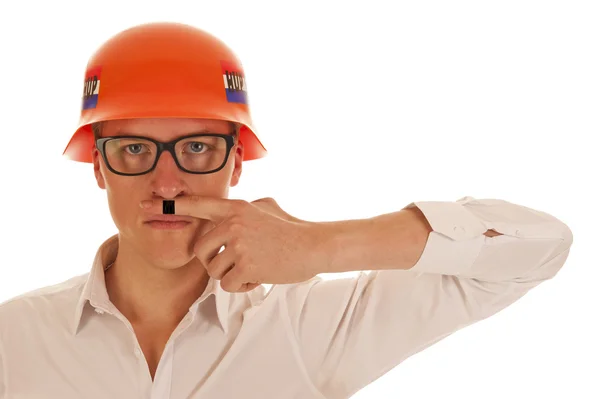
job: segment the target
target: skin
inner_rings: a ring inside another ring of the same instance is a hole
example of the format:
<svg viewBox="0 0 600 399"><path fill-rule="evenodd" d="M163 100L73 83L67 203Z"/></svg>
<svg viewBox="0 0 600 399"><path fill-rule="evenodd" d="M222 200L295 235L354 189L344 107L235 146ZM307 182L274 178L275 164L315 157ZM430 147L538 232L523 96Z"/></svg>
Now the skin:
<svg viewBox="0 0 600 399"><path fill-rule="evenodd" d="M191 226L183 230L156 230L143 223L150 216L139 207L140 200L173 199L186 195L198 195L222 198L228 198L229 188L238 185L242 170L243 143L236 143L224 168L216 173L204 175L192 175L179 170L170 154L165 151L161 156L155 170L145 175L137 176L119 176L108 170L98 150L94 148L93 155L94 172L99 188L106 190L110 212L119 232L119 250L114 264L106 273L107 291L112 302L134 326L144 326L138 329L160 329L166 334L173 330L185 315L192 304L205 290L209 277L206 270L194 255L193 250L195 239L213 228L214 224L207 220L190 217ZM165 141L206 129L211 132L229 134L232 130L231 124L225 121L201 119L135 119L104 122L100 137L129 134L139 135Z"/></svg>
<svg viewBox="0 0 600 399"><path fill-rule="evenodd" d="M238 184L242 170L243 146L239 143L232 149L226 166L216 174L194 175L180 171L169 153L163 153L155 170L143 176L120 176L109 171L96 148L93 153L94 171L99 188L106 190L111 214L119 232L119 248L115 263L105 274L107 290L112 303L130 321L147 361L152 379L167 340L195 300L205 291L210 276L221 279L229 289L245 291L256 287L255 283L291 283L303 281L318 273L360 270L365 265L376 265L382 269L407 269L414 265L421 255L431 228L419 209L403 210L375 218L325 223L313 223L296 219L282 210L273 199L261 199L249 204L242 201L226 202L230 188ZM101 137L125 134L141 135L164 141L203 130L219 133L231 133L231 125L225 121L190 119L141 119L105 122ZM184 230L155 230L143 223L152 213L160 215L162 199L177 199L176 213L189 217L192 224ZM214 258L223 243L232 244L218 257ZM149 208L143 210L139 203L149 201ZM492 237L500 234L490 230L484 235ZM227 268L232 260L236 265L229 273ZM306 270L304 265L315 265L315 270Z"/></svg>
<svg viewBox="0 0 600 399"><path fill-rule="evenodd" d="M231 151L226 166L217 173L202 175L189 174L179 170L169 153L163 153L155 170L143 176L122 176L114 174L108 170L96 148L93 153L94 170L98 186L106 190L111 214L119 231L119 251L114 265L106 273L107 289L112 302L132 324L162 326L167 329L174 329L186 313L191 305L204 292L212 269L213 278L222 279L228 262L216 265L210 262L220 248L210 245L194 249L200 238L216 226L208 217L207 210L213 208L210 213L220 212L231 213L230 204L207 200L228 198L229 188L238 184L242 172L243 144L237 143ZM342 245L343 253L353 253L347 248L359 247L359 252L347 259L338 255L330 256L346 267L356 262L360 266L373 263L373 259L364 260L365 253L394 253L386 248L375 251L364 250L376 246L368 242L387 242L376 233L385 230L393 237L401 234L400 230L410 232L410 237L419 236L424 243L431 228L418 209L380 216L373 231L366 237L353 233L371 231L365 227L372 225L370 220L325 223L305 234L296 230L306 224L286 213L271 199L261 199L252 203L268 213L260 213L256 208L245 206L235 208L237 215L250 232L247 238L237 237L239 243L260 239L269 242L288 236L315 236L319 242L332 242L326 237L359 237L360 244ZM231 133L231 123L223 121L200 119L138 119L105 122L100 136L131 134L146 136L165 141L205 129L215 133ZM200 199L183 207L175 207L192 222L191 227L184 230L154 230L143 223L151 213L161 213L162 199L188 199L196 196ZM253 242L245 245L247 254L261 266L281 263L281 259L265 258L269 256L285 257L290 254L275 254L272 249L264 253L259 253L260 248L273 246ZM393 269L402 264L398 259L407 257L404 250L392 260L383 259L374 262ZM301 254L315 252L300 250L295 256L300 263L325 264L334 262L321 262L317 259L303 259ZM410 218L423 234L415 234L416 228L407 229L403 221L410 212L417 216ZM153 200L156 204L150 213L139 206L142 200ZM417 247L406 264L410 266L420 256L421 246ZM334 269L310 271L309 275L324 272L345 271ZM294 269L290 264L288 279L299 278L290 271ZM242 290L254 288L251 278ZM500 234L490 230L484 235L492 237ZM260 228L263 233L259 238L253 233ZM273 233L269 236L267 227L272 225ZM292 226L280 221L299 222ZM264 275L274 274L265 270ZM304 271L299 276L306 276Z"/></svg>

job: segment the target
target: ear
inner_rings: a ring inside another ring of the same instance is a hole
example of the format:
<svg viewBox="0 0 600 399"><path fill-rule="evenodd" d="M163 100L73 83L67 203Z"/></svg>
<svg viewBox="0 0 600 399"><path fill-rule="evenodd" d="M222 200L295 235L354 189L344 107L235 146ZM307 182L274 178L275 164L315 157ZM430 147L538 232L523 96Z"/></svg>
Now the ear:
<svg viewBox="0 0 600 399"><path fill-rule="evenodd" d="M239 182L242 170L242 166L244 154L244 149L243 144L238 138L238 142L234 148L235 148L234 164L234 168L230 182L230 187L236 186Z"/></svg>
<svg viewBox="0 0 600 399"><path fill-rule="evenodd" d="M101 157L99 152L97 148L94 147L92 151L92 155L94 168L94 172L99 188L104 189L106 189L106 185L105 182L104 177L101 170Z"/></svg>

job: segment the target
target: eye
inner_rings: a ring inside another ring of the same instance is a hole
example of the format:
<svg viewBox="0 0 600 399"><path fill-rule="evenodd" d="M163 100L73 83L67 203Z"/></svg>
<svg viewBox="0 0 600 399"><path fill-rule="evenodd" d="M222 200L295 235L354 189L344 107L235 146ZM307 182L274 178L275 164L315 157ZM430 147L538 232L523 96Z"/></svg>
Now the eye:
<svg viewBox="0 0 600 399"><path fill-rule="evenodd" d="M201 152L204 148L205 148L206 144L199 142L190 142L189 145L192 152L197 153Z"/></svg>
<svg viewBox="0 0 600 399"><path fill-rule="evenodd" d="M139 154L140 154L145 146L144 144L130 144L125 147L126 151L127 152L134 155Z"/></svg>

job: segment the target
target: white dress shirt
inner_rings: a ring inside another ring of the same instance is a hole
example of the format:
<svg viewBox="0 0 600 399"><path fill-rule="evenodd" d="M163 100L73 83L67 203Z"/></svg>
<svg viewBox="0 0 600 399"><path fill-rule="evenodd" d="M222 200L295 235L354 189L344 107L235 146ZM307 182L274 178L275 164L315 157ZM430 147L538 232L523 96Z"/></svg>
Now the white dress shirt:
<svg viewBox="0 0 600 399"><path fill-rule="evenodd" d="M299 284L275 285L268 292L263 285L248 293L232 294L222 290L218 281L212 280L170 337L159 363L154 382L130 323L109 300L103 271L115 259L118 248L117 236L110 237L97 251L90 273L13 298L0 305L0 399L91 399L96 398L203 399L244 398L271 399L348 398L408 358L456 331L494 314L513 303L538 284L555 276L566 261L573 239L572 232L565 224L548 214L501 200L465 197L455 202L429 201L408 204L420 208L433 228L421 257L413 269L361 272L355 277L327 280L317 277ZM483 236L489 228L504 235L492 237ZM377 265L364 265L365 270L377 269Z"/></svg>

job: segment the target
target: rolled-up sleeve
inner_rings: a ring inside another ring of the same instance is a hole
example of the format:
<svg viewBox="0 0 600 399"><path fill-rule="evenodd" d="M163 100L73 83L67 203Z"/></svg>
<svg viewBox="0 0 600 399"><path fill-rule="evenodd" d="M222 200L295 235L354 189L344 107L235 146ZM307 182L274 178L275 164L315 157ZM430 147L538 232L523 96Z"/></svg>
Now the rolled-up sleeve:
<svg viewBox="0 0 600 399"><path fill-rule="evenodd" d="M572 233L567 225L549 214L501 200L465 197L453 202L432 201L411 203L406 208L417 206L423 213L433 229L429 235L424 251L412 269L377 271L376 265L365 265L364 269L372 272L361 272L357 277L325 280L318 277L302 284L288 286L281 298L291 337L298 346L298 352L314 385L328 398L347 398L387 372L415 353L419 352L458 330L494 314L516 301L538 284L555 276L566 261L573 239ZM494 230L502 235L490 237L483 235L488 230Z"/></svg>

